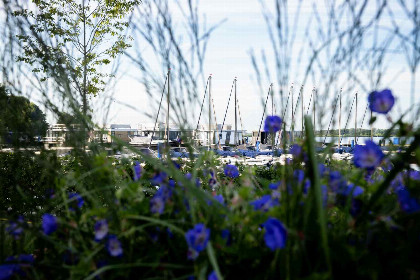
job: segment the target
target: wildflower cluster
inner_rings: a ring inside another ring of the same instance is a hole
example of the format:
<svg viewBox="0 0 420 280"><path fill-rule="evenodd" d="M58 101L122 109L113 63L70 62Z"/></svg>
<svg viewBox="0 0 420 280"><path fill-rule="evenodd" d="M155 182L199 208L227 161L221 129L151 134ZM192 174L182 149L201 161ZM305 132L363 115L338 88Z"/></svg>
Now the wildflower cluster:
<svg viewBox="0 0 420 280"><path fill-rule="evenodd" d="M415 252L420 234L419 220L420 208L419 194L420 172L410 168L410 163L420 164L419 133L413 135L414 143L402 148L410 151L386 155L377 144L369 141L355 147L353 160L348 162L324 161L329 155L318 155L310 149L312 139L305 139L286 150L293 155L293 160L269 166L246 167L239 164L223 164L210 153L206 153L195 160L175 163L171 161L148 158L153 164L143 163L140 158L129 162L109 162L108 158L99 156L85 165L90 168L83 174L75 166L73 172L63 172L48 205L44 205L33 215L23 213L9 218L4 229L9 245L10 256L3 258L0 265L1 279L28 278L64 278L130 279L163 278L186 279L193 275L199 279L262 279L310 279L318 277L343 278L384 278L405 279L419 271ZM371 96L372 110L384 112L392 107L386 92ZM267 117L265 131L279 132L282 122L278 116Z"/></svg>

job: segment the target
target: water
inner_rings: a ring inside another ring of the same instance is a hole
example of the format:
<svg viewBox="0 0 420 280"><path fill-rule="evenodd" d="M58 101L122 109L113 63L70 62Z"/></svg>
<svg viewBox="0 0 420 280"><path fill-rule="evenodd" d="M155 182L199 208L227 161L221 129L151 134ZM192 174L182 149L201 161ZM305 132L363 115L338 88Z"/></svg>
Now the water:
<svg viewBox="0 0 420 280"><path fill-rule="evenodd" d="M352 140L354 140L354 136L352 137L342 137L341 144L348 145L346 144L351 145ZM326 137L325 143L331 143L338 144L338 137ZM359 137L358 136L357 142L360 144L364 144L366 140L371 140L370 136L363 136ZM383 139L382 137L373 137L373 142L379 145L379 141ZM316 141L321 143L324 141L325 137L315 137ZM391 138L385 141L387 145L394 140L395 137L389 137ZM409 138L406 144L410 144L414 139L415 138ZM400 144L402 140L403 139L400 139Z"/></svg>

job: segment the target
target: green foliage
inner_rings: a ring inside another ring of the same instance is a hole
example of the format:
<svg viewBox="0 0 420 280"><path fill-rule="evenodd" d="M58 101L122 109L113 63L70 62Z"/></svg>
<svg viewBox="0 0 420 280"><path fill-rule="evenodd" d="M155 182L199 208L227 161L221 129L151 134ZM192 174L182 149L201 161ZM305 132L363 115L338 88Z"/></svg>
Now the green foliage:
<svg viewBox="0 0 420 280"><path fill-rule="evenodd" d="M58 160L54 153L47 152L43 152L39 155L27 151L19 152L17 151L13 153L0 152L0 157L0 212L2 217L8 216L13 217L20 215L31 216L34 214L38 214L39 208L49 203L50 196L56 185L56 181L59 177L58 175L60 171Z"/></svg>
<svg viewBox="0 0 420 280"><path fill-rule="evenodd" d="M140 0L99 0L93 1L33 0L34 8L19 8L14 11L14 16L20 18L24 24L21 28L21 33L16 35L23 45L23 53L18 56L18 61L26 62L32 66L34 72L45 73L45 80L59 66L69 70L76 87L82 95L91 94L95 95L103 89L104 79L107 75L100 72L97 69L108 64L114 58L132 45L126 42L132 38L121 35L128 26L127 18L135 6L139 4Z"/></svg>
<svg viewBox="0 0 420 280"><path fill-rule="evenodd" d="M302 144L302 154L294 156L292 161L284 165L253 167L239 165L240 177L230 178L224 174L224 167L211 151L203 153L196 159L185 162L178 161L179 168L170 160L150 158L139 155L131 159L108 156L98 147L94 155L78 149L60 160L47 154L25 156L6 154L1 170L5 172L1 177L20 181L3 181L1 185L20 186L27 182L33 182L31 189L41 192L53 184L54 195L46 200L36 200L31 204L22 204L23 197L42 196L29 192L15 192L11 203L8 189L2 194L12 211L2 213L7 220L0 235L0 257L26 253L35 256L34 264L23 267L29 277L64 279L75 278L93 279L100 277L107 279L186 279L191 275L204 280L212 270L227 279L329 279L333 278L376 279L415 279L419 277L418 259L420 228L420 203L415 211L409 212L397 193L402 188L408 190L412 198L419 203L419 191L420 173L409 170L409 163L420 163L420 131L407 131L406 137L413 137L414 141L400 153L387 157L377 169L368 171L333 161L327 166L322 165L315 153L314 136L309 130ZM195 260L189 260L185 234L200 222L210 229L210 240ZM265 236L268 231L264 224L270 217L281 221L287 229L286 246L273 251L266 245ZM104 219L108 222L109 234L115 235L121 243L122 257L111 257L106 239L95 241L95 223ZM24 231L16 240L3 229L19 215L25 215ZM42 221L40 217L44 212L57 216L58 228L48 236L42 232ZM167 198L161 212L153 211L152 201L165 187ZM342 194L350 186L358 186L360 192L355 196ZM254 201L267 197L277 203L259 206ZM137 160L142 166L140 180L133 180ZM78 193L84 202L79 206L72 193ZM339 184L331 179L337 171L340 176ZM216 201L215 195L223 196L223 203ZM231 236L224 239L223 234L227 229ZM307 119L306 128L311 128L311 122ZM157 177L161 178L161 182L152 181ZM40 165L40 161L51 165Z"/></svg>
<svg viewBox="0 0 420 280"><path fill-rule="evenodd" d="M11 144L15 146L19 146L28 143L33 144L35 141L34 137L43 137L46 133L48 126L45 114L40 110L38 106L30 102L27 98L20 96L15 96L8 92L5 87L0 85L0 109L0 143L6 144Z"/></svg>

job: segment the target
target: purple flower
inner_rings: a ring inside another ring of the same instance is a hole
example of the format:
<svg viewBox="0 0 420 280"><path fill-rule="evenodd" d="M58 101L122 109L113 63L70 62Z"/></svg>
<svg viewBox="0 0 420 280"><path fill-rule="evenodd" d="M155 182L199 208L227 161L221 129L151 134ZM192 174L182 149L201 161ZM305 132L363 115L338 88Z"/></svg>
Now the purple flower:
<svg viewBox="0 0 420 280"><path fill-rule="evenodd" d="M58 227L57 220L57 218L56 217L52 215L47 213L42 215L42 227L44 234L49 235L56 231Z"/></svg>
<svg viewBox="0 0 420 280"><path fill-rule="evenodd" d="M278 220L275 218L271 218L271 217L267 219L267 221L262 225L264 226L266 231L264 235L264 239L267 246L268 247L272 250L281 249L285 247L286 246L287 236L287 231L283 224Z"/></svg>
<svg viewBox="0 0 420 280"><path fill-rule="evenodd" d="M384 155L382 151L379 146L376 145L373 141L367 140L365 146L357 145L354 150L354 164L356 167L368 169L372 170L373 169L380 165L380 164L384 157Z"/></svg>
<svg viewBox="0 0 420 280"><path fill-rule="evenodd" d="M198 255L198 253L199 253L205 249L209 240L210 234L210 229L207 229L204 224L200 223L196 224L194 228L189 230L185 235L186 240L190 250L195 251L197 254L192 253L192 255L191 259L195 259Z"/></svg>
<svg viewBox="0 0 420 280"><path fill-rule="evenodd" d="M254 210L260 210L265 212L269 210L272 207L277 206L279 205L279 201L276 199L272 199L270 195L265 195L261 197L262 198L250 202L251 205L254 206Z"/></svg>
<svg viewBox="0 0 420 280"><path fill-rule="evenodd" d="M229 165L229 164L225 166L224 170L224 174L228 177L233 178L237 178L239 176L239 172L237 167L234 165Z"/></svg>
<svg viewBox="0 0 420 280"><path fill-rule="evenodd" d="M386 89L382 91L374 91L370 93L368 97L369 107L372 112L375 112L383 114L387 114L392 108L394 104L395 100L391 91L392 90Z"/></svg>
<svg viewBox="0 0 420 280"><path fill-rule="evenodd" d="M162 214L164 210L165 206L165 202L162 196L156 195L150 200L150 211L154 214L159 213L157 214Z"/></svg>
<svg viewBox="0 0 420 280"><path fill-rule="evenodd" d="M137 160L135 163L134 170L134 174L133 179L134 181L138 181L141 177L141 174L142 168L139 162Z"/></svg>
<svg viewBox="0 0 420 280"><path fill-rule="evenodd" d="M121 257L123 253L123 250L121 246L121 242L119 241L115 235L109 235L107 242L106 247L110 255L114 257Z"/></svg>
<svg viewBox="0 0 420 280"><path fill-rule="evenodd" d="M279 116L267 116L265 121L264 130L266 132L274 133L281 130L282 120Z"/></svg>
<svg viewBox="0 0 420 280"><path fill-rule="evenodd" d="M17 220L18 221L11 221L10 220L9 225L6 229L6 232L11 235L12 235L14 239L19 239L24 230L23 227L23 223L24 221L22 216L19 216Z"/></svg>
<svg viewBox="0 0 420 280"><path fill-rule="evenodd" d="M419 202L415 197L411 197L409 191L404 187L400 187L397 191L398 201L400 205L401 210L404 212L409 214L414 213L420 211L420 206Z"/></svg>
<svg viewBox="0 0 420 280"><path fill-rule="evenodd" d="M212 271L212 273L208 275L208 280L218 280L218 279L217 275L215 271Z"/></svg>
<svg viewBox="0 0 420 280"><path fill-rule="evenodd" d="M96 222L94 227L95 235L95 240L98 241L103 239L108 233L108 224L106 220L104 219Z"/></svg>
<svg viewBox="0 0 420 280"><path fill-rule="evenodd" d="M70 201L69 202L71 206L69 206L69 210L74 211L75 209L73 207L75 203L73 202L76 202L76 205L79 209L83 207L84 202L83 198L78 193L72 192L73 193L69 193L68 197Z"/></svg>

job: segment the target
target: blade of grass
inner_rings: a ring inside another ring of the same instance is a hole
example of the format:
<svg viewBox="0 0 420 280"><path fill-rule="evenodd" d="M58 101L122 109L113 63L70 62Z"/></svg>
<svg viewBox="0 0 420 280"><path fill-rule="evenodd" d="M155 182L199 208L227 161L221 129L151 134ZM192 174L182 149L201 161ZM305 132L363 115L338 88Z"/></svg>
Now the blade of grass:
<svg viewBox="0 0 420 280"><path fill-rule="evenodd" d="M215 255L214 250L210 241L209 241L207 245L207 251L209 258L210 261L212 265L214 270L216 271L217 277L219 280L223 280L223 278L218 265L217 260Z"/></svg>
<svg viewBox="0 0 420 280"><path fill-rule="evenodd" d="M87 277L86 276L85 280L89 280L93 279L97 276L106 271L111 270L120 269L124 269L136 267L162 267L176 269L184 269L189 268L186 266L174 264L164 263L156 262L158 263L140 263L122 264L110 265L102 267L91 274Z"/></svg>
<svg viewBox="0 0 420 280"><path fill-rule="evenodd" d="M322 193L318 168L315 151L315 141L311 118L307 115L305 118L305 125L306 141L308 150L309 164L309 169L312 172L311 181L312 186L314 186L315 196L315 202L317 211L318 221L319 226L321 234L321 242L323 249L325 260L328 267L329 273L331 276L331 266L329 249L328 244L327 227L327 223L325 210L323 204Z"/></svg>
<svg viewBox="0 0 420 280"><path fill-rule="evenodd" d="M185 235L185 233L181 228L177 227L170 223L164 220L157 219L150 217L138 215L127 215L125 218L137 220L140 220L149 222L167 227L183 235Z"/></svg>

